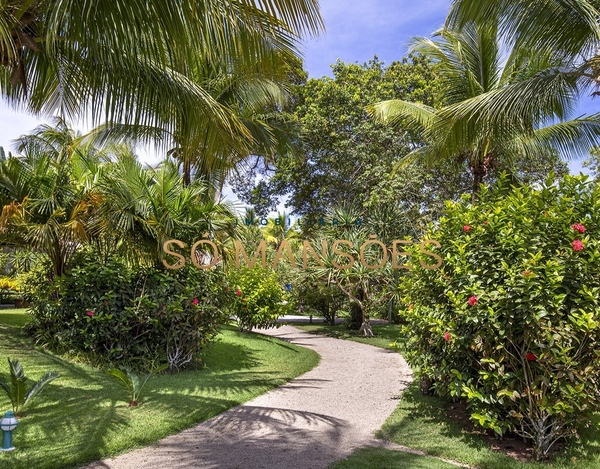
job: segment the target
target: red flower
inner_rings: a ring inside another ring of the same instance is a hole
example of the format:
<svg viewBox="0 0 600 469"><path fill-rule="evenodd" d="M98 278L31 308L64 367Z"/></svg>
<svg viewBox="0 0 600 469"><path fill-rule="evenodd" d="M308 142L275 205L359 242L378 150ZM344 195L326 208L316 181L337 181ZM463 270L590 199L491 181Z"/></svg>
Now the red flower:
<svg viewBox="0 0 600 469"><path fill-rule="evenodd" d="M477 296L473 295L468 300L468 304L471 306L473 306L477 304L478 300Z"/></svg>
<svg viewBox="0 0 600 469"><path fill-rule="evenodd" d="M586 231L586 227L583 225L579 223L577 223L570 226L576 231L580 233L585 233Z"/></svg>
<svg viewBox="0 0 600 469"><path fill-rule="evenodd" d="M94 312L90 311L87 311L87 316L92 317L94 316Z"/></svg>
<svg viewBox="0 0 600 469"><path fill-rule="evenodd" d="M538 359L537 358L532 352L528 352L526 355L526 360L530 362L534 362Z"/></svg>
<svg viewBox="0 0 600 469"><path fill-rule="evenodd" d="M464 225L463 227L463 231L466 232L470 232L472 229L473 228L469 225Z"/></svg>
<svg viewBox="0 0 600 469"><path fill-rule="evenodd" d="M451 334L449 332L445 332L443 335L443 339L447 342L449 342L451 339Z"/></svg>
<svg viewBox="0 0 600 469"><path fill-rule="evenodd" d="M104 305L107 306L109 305L108 301L104 301Z"/></svg>
<svg viewBox="0 0 600 469"><path fill-rule="evenodd" d="M242 293L239 289L238 291L237 289L236 294L238 297L242 295Z"/></svg>
<svg viewBox="0 0 600 469"><path fill-rule="evenodd" d="M484 225L488 225L488 221L484 221L483 223Z"/></svg>
<svg viewBox="0 0 600 469"><path fill-rule="evenodd" d="M584 245L582 241L580 240L574 240L572 243L573 249L576 251L581 251L584 249Z"/></svg>
<svg viewBox="0 0 600 469"><path fill-rule="evenodd" d="M194 298L192 302L193 305L198 305L199 301L197 298Z"/></svg>
<svg viewBox="0 0 600 469"><path fill-rule="evenodd" d="M534 273L529 270L525 270L524 272L523 270L521 274L525 277L528 277L532 275L534 275L532 274Z"/></svg>

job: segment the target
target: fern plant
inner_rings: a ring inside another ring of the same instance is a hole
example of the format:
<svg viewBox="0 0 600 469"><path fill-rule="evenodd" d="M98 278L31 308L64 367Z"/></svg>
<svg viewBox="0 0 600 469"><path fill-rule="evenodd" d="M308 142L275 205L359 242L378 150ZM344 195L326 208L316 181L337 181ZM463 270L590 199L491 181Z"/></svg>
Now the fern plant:
<svg viewBox="0 0 600 469"><path fill-rule="evenodd" d="M107 370L107 373L117 379L120 384L126 389L129 394L129 405L130 407L139 405L140 396L147 382L154 373L166 369L166 365L156 369L156 370L150 372L140 378L137 374L127 367L123 367L120 369L111 369Z"/></svg>
<svg viewBox="0 0 600 469"><path fill-rule="evenodd" d="M25 375L22 366L18 360L12 360L8 358L10 377L10 382L0 381L0 388L3 389L11 402L13 411L18 417L23 409L29 402L32 398L41 393L48 384L60 376L57 371L51 371L46 373L28 389L27 383L29 380Z"/></svg>

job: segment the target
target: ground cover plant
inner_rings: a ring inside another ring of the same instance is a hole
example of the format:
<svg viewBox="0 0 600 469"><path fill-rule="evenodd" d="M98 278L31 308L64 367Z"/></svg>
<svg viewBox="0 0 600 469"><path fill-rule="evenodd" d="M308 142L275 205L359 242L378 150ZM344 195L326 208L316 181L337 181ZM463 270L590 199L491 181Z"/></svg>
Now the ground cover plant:
<svg viewBox="0 0 600 469"><path fill-rule="evenodd" d="M348 458L332 465L328 469L404 469L408 468L413 469L455 469L456 465L450 464L437 459L413 454L397 452L379 448L368 448L359 451Z"/></svg>
<svg viewBox="0 0 600 469"><path fill-rule="evenodd" d="M453 403L435 396L423 395L416 382L404 392L398 406L377 435L395 443L420 450L430 455L456 461L480 469L595 469L600 467L600 416L596 414L591 415L591 426L579 428L579 439L570 441L551 461L542 462L525 461L526 456L532 456L531 446L524 448L521 439L503 440L492 440L492 434L472 430L466 420L451 419ZM512 455L524 458L520 461L515 459Z"/></svg>
<svg viewBox="0 0 600 469"><path fill-rule="evenodd" d="M31 402L14 433L15 452L0 454L0 466L15 469L45 469L77 467L83 463L149 444L251 399L306 372L318 363L318 355L314 352L258 334L240 334L232 327L226 327L205 357L204 368L155 376L150 379L144 390L143 406L129 407L123 400L123 391L120 385L102 370L69 361L34 346L32 340L17 327L26 321L25 310L1 310L0 315L0 358L8 356L18 357L29 375L38 376L49 370L58 370L62 378L53 382L39 399ZM0 408L10 408L10 403L4 396L0 396ZM61 438L56 438L56 430L60 429Z"/></svg>
<svg viewBox="0 0 600 469"><path fill-rule="evenodd" d="M557 441L573 435L589 415L600 408L597 386L600 369L592 365L600 355L600 345L596 338L600 329L597 313L600 289L600 252L596 234L600 229L599 187L585 179L568 176L560 184L544 186L540 189L500 187L494 192L484 190L475 205L468 200L447 204L446 215L428 235L442 245L437 251L445 261L440 269L430 270L418 267L419 253L414 253L411 273L404 278L399 287L404 294L407 345L406 358L427 388L441 396L466 400L472 420L499 434L514 432L532 442L537 459L547 457Z"/></svg>

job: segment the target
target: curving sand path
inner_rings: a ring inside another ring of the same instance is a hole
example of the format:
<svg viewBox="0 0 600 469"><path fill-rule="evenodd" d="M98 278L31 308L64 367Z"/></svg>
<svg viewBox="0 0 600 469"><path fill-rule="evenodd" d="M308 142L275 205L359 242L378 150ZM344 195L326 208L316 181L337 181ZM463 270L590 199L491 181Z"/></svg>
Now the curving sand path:
<svg viewBox="0 0 600 469"><path fill-rule="evenodd" d="M154 445L89 465L90 469L194 468L211 469L320 469L348 456L359 447L386 445L374 437L374 432L378 430L397 405L395 398L412 380L411 370L399 354L368 345L305 333L289 326L262 332L314 350L322 356L319 365L307 373L243 405L231 409L209 420L182 432L164 439Z"/></svg>

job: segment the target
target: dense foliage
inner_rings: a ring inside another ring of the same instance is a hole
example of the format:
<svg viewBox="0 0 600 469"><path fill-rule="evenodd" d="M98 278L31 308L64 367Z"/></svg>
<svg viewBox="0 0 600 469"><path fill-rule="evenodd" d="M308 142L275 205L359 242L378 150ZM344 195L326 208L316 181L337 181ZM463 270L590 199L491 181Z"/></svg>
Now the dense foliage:
<svg viewBox="0 0 600 469"><path fill-rule="evenodd" d="M254 328L264 328L275 327L280 316L287 313L289 296L285 291L280 283L276 272L268 268L263 268L257 265L251 268L243 267L231 271L229 275L229 311L236 316L240 331L250 331Z"/></svg>
<svg viewBox="0 0 600 469"><path fill-rule="evenodd" d="M417 164L394 169L399 160L421 141L421 137L408 129L396 130L370 119L365 107L382 99L403 99L433 105L441 90L436 82L434 69L428 60L421 57L410 57L387 66L376 58L363 65L339 62L332 66L333 78L326 77L311 79L295 86L289 116L299 124L298 152L278 154L274 166L263 171L270 179L261 178L255 187L247 187L249 181L254 181L253 175L244 174L244 184L233 185L241 199L254 205L261 214L273 209L281 197L288 196L286 204L294 214L309 217L319 217L351 200L360 208L387 206L395 211L395 217L403 220L420 218L420 208L427 213L441 209L444 198L452 198L463 189L460 177L456 178L450 167L428 172Z"/></svg>
<svg viewBox="0 0 600 469"><path fill-rule="evenodd" d="M446 205L446 214L428 235L441 243L442 268L427 271L418 264L422 255L414 251L411 271L400 284L406 307L407 360L438 395L466 399L473 421L500 434L512 430L533 441L538 457L545 456L557 440L571 434L579 421L600 408L598 388L600 369L594 365L600 356L599 332L600 262L600 187L583 178L566 177L559 185L545 185L538 190L527 187L509 189L505 186L493 192L483 190L479 203L471 204L468 199Z"/></svg>
<svg viewBox="0 0 600 469"><path fill-rule="evenodd" d="M62 276L49 281L44 268L33 269L29 275L29 294L32 300L32 321L27 329L39 343L55 351L85 356L95 362L127 364L140 369L151 369L167 363L172 371L182 368L195 359L199 359L198 352L213 340L224 319L219 298L224 294L223 273L218 269L204 271L190 266L176 271L166 271L161 268L132 267L114 256L100 261L87 254L79 254L76 264Z"/></svg>

